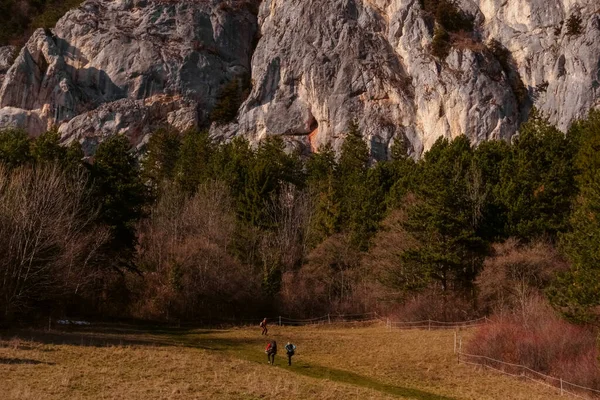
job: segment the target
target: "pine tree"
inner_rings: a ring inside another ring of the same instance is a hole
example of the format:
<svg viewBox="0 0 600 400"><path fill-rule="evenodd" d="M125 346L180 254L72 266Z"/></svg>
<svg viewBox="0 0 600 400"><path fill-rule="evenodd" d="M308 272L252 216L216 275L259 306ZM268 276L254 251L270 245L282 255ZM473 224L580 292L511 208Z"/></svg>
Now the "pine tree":
<svg viewBox="0 0 600 400"><path fill-rule="evenodd" d="M480 231L482 237L489 241L501 241L507 238L507 211L505 205L500 197L501 185L501 177L502 167L510 157L511 147L506 141L496 140L490 140L479 144L474 153L474 162L476 166L481 172L482 186L487 198L484 207L481 211L482 217Z"/></svg>
<svg viewBox="0 0 600 400"><path fill-rule="evenodd" d="M566 230L572 202L577 192L574 176L576 172L574 162L577 146L574 136L563 134L534 110L528 122L522 125L509 157L502 165L500 186L498 194L507 212L508 234L527 241L540 237L556 238L557 234Z"/></svg>
<svg viewBox="0 0 600 400"><path fill-rule="evenodd" d="M93 186L93 194L100 204L100 212L99 221L109 227L111 234L111 240L107 247L107 252L113 254L118 266L133 268L133 258L137 241L136 236L136 223L143 215L143 209L148 200L147 189L141 178L136 158L131 153L131 147L127 138L122 135L115 135L100 144L95 155L92 168Z"/></svg>
<svg viewBox="0 0 600 400"><path fill-rule="evenodd" d="M25 131L18 129L6 129L0 132L0 162L11 168L17 167L26 164L32 160L30 149L30 141Z"/></svg>
<svg viewBox="0 0 600 400"><path fill-rule="evenodd" d="M389 177L392 183L388 191L387 189L386 204L388 209L393 210L401 207L406 195L414 188L417 166L414 160L408 154L408 144L406 138L402 137L395 140L391 150L391 160L383 163L383 168L387 169Z"/></svg>
<svg viewBox="0 0 600 400"><path fill-rule="evenodd" d="M315 247L328 237L331 236L338 231L339 227L340 206L336 194L336 179L335 175L337 167L334 150L330 144L322 145L317 153L312 154L306 163L307 175L307 182L310 193L315 199L315 209L311 229L312 235L309 241L310 247Z"/></svg>
<svg viewBox="0 0 600 400"><path fill-rule="evenodd" d="M407 220L404 224L405 229L415 238L419 246L403 253L403 261L413 270L420 269L425 276L439 283L443 291L450 290L452 284L458 287L470 287L479 269L487 248L485 241L478 234L478 221L473 214L473 197L469 195L469 182L472 165L473 151L467 138L462 136L451 142L442 138L438 140L420 163L419 173L421 177L417 191L418 201L407 209Z"/></svg>
<svg viewBox="0 0 600 400"><path fill-rule="evenodd" d="M212 155L215 150L215 146L206 131L190 130L185 133L179 146L176 139L170 133L157 140L164 143L159 146L163 149L158 154L165 154L161 157L164 164L163 171L169 175L174 170L175 180L182 190L190 194L195 193L199 185L211 177L211 159ZM172 158L178 153L178 158L173 170L171 170L172 164Z"/></svg>
<svg viewBox="0 0 600 400"><path fill-rule="evenodd" d="M60 135L57 129L52 129L32 141L31 146L31 155L36 163L55 163L59 165L66 171L75 171L83 166L82 161L84 154L79 143L76 140L66 147L60 144Z"/></svg>
<svg viewBox="0 0 600 400"><path fill-rule="evenodd" d="M60 135L57 130L51 130L45 133L44 133L34 140L31 145L31 153L36 162L55 162L62 160L66 157L66 148L60 145Z"/></svg>
<svg viewBox="0 0 600 400"><path fill-rule="evenodd" d="M181 144L180 134L176 131L167 129L160 129L153 133L148 143L144 157L141 164L142 172L144 180L148 182L155 191L161 182L174 180Z"/></svg>
<svg viewBox="0 0 600 400"><path fill-rule="evenodd" d="M562 275L554 286L548 292L551 302L568 317L578 322L597 322L600 318L597 310L600 305L600 159L597 154L600 149L600 111L591 111L588 119L575 124L569 131L569 135L582 141L576 159L576 165L578 172L576 181L580 191L574 207L574 211L570 219L571 230L561 237L561 245L571 262L572 266L571 271Z"/></svg>
<svg viewBox="0 0 600 400"><path fill-rule="evenodd" d="M349 232L352 244L363 251L368 245L369 235L364 234L370 229L364 227L371 225L371 216L365 214L363 207L368 196L366 184L367 183L370 158L369 148L362 136L357 123L354 121L349 124L347 136L342 146L337 171L336 197L339 198L341 230Z"/></svg>
<svg viewBox="0 0 600 400"><path fill-rule="evenodd" d="M67 170L72 171L79 169L83 167L83 160L85 155L83 150L79 142L74 141L66 148L65 157L65 163Z"/></svg>
<svg viewBox="0 0 600 400"><path fill-rule="evenodd" d="M289 183L300 187L304 184L300 159L292 154L286 154L284 141L279 136L268 138L261 142L249 167L244 188L241 207L243 218L253 226L265 228L271 228L265 206L273 197L279 194L284 183Z"/></svg>

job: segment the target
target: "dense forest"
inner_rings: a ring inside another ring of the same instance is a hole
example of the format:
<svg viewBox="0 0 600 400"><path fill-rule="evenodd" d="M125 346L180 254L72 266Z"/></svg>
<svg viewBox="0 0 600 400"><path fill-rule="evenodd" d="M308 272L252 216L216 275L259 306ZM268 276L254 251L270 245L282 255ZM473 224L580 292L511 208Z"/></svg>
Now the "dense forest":
<svg viewBox="0 0 600 400"><path fill-rule="evenodd" d="M100 144L93 158L85 161L78 143L63 147L55 130L31 140L24 131L6 130L0 133L0 275L0 304L4 323L54 316L117 317L185 321L226 321L272 313L304 317L326 313L380 311L408 318L433 317L449 320L496 313L526 313L532 303L548 303L573 322L597 323L600 300L598 263L600 240L600 162L596 154L600 141L600 112L594 110L587 119L574 124L566 136L535 112L512 141L487 141L474 148L466 137L441 138L418 160L408 157L405 142L395 141L389 161L374 162L357 124L351 124L339 155L327 145L308 158L285 151L284 141L272 136L254 147L240 137L226 143L214 143L206 132L159 130L153 134L142 155L134 154L126 137L117 134Z"/></svg>

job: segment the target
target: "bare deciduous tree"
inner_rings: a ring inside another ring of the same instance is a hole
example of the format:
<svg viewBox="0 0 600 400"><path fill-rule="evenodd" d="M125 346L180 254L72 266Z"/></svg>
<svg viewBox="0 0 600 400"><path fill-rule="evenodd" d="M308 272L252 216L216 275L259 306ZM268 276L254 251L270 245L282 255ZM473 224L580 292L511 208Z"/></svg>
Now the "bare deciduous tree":
<svg viewBox="0 0 600 400"><path fill-rule="evenodd" d="M69 177L57 166L24 167L12 170L0 166L0 248L0 300L4 317L25 309L33 303L78 293L93 277L96 271L95 262L98 250L108 237L108 233L94 224L96 214L89 203L85 177L82 173L74 177Z"/></svg>
<svg viewBox="0 0 600 400"><path fill-rule="evenodd" d="M494 255L485 261L483 270L477 279L476 283L479 289L481 298L484 303L498 314L516 313L525 318L531 305L536 302L541 291L558 271L569 269L567 265L553 246L547 243L539 242L524 246L520 246L516 240L510 239L504 243L494 246Z"/></svg>
<svg viewBox="0 0 600 400"><path fill-rule="evenodd" d="M136 312L139 316L157 318L198 318L203 317L218 318L231 315L236 309L244 306L259 292L257 280L252 270L239 263L230 253L229 249L235 233L236 225L235 216L227 188L222 183L212 182L200 187L194 196L189 197L174 187L168 189L151 211L149 218L141 223L140 230L138 264L143 271L143 279L140 283Z"/></svg>

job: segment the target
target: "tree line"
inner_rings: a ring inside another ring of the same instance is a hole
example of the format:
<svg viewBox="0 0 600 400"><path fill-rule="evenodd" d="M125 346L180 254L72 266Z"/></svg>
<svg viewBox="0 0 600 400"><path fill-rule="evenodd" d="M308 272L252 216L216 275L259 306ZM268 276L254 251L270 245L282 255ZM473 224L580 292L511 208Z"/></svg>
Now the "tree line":
<svg viewBox="0 0 600 400"><path fill-rule="evenodd" d="M0 132L0 264L0 303L4 322L53 315L110 316L170 320L201 321L255 317L274 312L303 317L320 313L374 311L392 312L424 295L428 305L437 304L440 319L488 312L506 299L495 289L526 275L559 312L576 321L595 322L598 304L600 213L600 163L596 156L600 140L600 111L592 111L587 119L574 123L566 136L534 111L512 142L490 140L474 147L466 137L441 138L418 161L408 156L407 143L399 139L393 144L389 160L375 162L357 124L351 123L339 155L328 144L309 157L287 151L283 138L270 137L253 146L241 137L226 143L215 143L206 132L194 130L182 133L167 129L155 131L141 155L134 154L126 137L117 134L100 144L92 158L84 160L80 145L62 146L56 130L31 139L19 129ZM506 246L521 252L519 257L535 254L536 262L517 262ZM538 274L539 254L546 252L553 261ZM498 285L484 279L504 279Z"/></svg>

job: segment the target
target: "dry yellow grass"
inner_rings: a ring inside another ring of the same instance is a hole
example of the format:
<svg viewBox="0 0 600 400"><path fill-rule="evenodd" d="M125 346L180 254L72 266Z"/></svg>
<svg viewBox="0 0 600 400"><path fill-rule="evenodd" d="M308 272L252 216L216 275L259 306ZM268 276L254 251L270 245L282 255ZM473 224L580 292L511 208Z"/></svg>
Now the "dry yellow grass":
<svg viewBox="0 0 600 400"><path fill-rule="evenodd" d="M551 389L464 365L457 365L453 350L453 331L386 331L384 326L348 327L331 325L324 327L271 327L269 338L277 340L281 348L275 366L269 366L263 350L267 339L261 336L258 328L239 328L227 330L175 330L95 329L91 331L42 333L38 332L0 333L0 398L5 399L331 399L349 398L370 399L549 399L561 397ZM288 367L281 350L288 339L299 345L293 367Z"/></svg>

